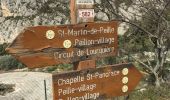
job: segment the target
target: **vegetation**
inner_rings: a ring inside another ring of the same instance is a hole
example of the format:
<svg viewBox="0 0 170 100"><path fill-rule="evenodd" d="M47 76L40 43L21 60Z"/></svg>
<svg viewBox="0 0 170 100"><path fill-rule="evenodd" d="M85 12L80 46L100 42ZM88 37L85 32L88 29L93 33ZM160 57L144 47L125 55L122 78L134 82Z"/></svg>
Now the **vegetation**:
<svg viewBox="0 0 170 100"><path fill-rule="evenodd" d="M16 85L10 84L0 84L0 95L4 96L6 94L14 91L14 86Z"/></svg>
<svg viewBox="0 0 170 100"><path fill-rule="evenodd" d="M149 74L154 76L155 80L154 84L158 87L164 82L163 75L163 70L165 70L165 66L168 50L169 52L170 42L170 15L170 1L168 0L150 0L145 2L142 0L114 0L116 1L110 0L106 0L102 1L102 8L98 6L98 10L104 11L108 12L104 12L109 16L110 21L111 20L113 19L123 23L127 23L125 24L130 26L125 36L126 39L125 44L125 48L121 48L120 51L126 55L128 55L135 61L139 63L145 68L148 70ZM150 58L144 55L144 51L151 52L155 53L153 59L154 63L151 63ZM138 59L131 55L130 52L140 54L142 58L146 58L144 59Z"/></svg>
<svg viewBox="0 0 170 100"><path fill-rule="evenodd" d="M0 56L1 56L6 54L5 48L6 48L8 44L6 43L2 44L0 44Z"/></svg>
<svg viewBox="0 0 170 100"><path fill-rule="evenodd" d="M170 100L170 91L169 93L170 89L170 85L168 84L162 84L162 86L158 88L156 88L153 86L149 86L144 89L146 90L140 91L135 92L137 91L135 91L130 94L129 93L129 97L128 100Z"/></svg>
<svg viewBox="0 0 170 100"><path fill-rule="evenodd" d="M0 44L0 70L6 70L17 69L25 67L22 63L17 60L12 56L7 54L7 52L5 50L8 45L7 43L2 43L4 44Z"/></svg>
<svg viewBox="0 0 170 100"><path fill-rule="evenodd" d="M46 67L46 70L44 70L50 73L54 72L58 72L65 71L72 70L73 68L71 64L59 64L61 65L50 66Z"/></svg>
<svg viewBox="0 0 170 100"><path fill-rule="evenodd" d="M1 56L0 59L0 69L3 70L9 70L23 68L24 66L24 65L18 61L13 57L10 55L3 55L5 56Z"/></svg>

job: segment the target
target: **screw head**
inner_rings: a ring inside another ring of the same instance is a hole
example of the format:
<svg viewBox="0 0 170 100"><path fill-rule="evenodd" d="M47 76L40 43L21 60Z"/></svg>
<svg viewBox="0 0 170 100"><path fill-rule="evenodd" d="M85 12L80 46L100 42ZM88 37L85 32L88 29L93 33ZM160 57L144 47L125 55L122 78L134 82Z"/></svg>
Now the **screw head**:
<svg viewBox="0 0 170 100"><path fill-rule="evenodd" d="M52 30L48 30L46 33L46 38L51 40L52 39L55 37L55 32Z"/></svg>
<svg viewBox="0 0 170 100"><path fill-rule="evenodd" d="M128 77L123 77L122 82L123 84L127 84L129 80Z"/></svg>
<svg viewBox="0 0 170 100"><path fill-rule="evenodd" d="M124 68L122 71L123 76L124 75L128 75L129 71L129 69L128 68Z"/></svg>
<svg viewBox="0 0 170 100"><path fill-rule="evenodd" d="M65 40L63 43L64 48L70 48L72 45L71 41L69 40Z"/></svg>
<svg viewBox="0 0 170 100"><path fill-rule="evenodd" d="M126 85L125 84L122 88L122 92L124 92L124 93L128 91L128 86Z"/></svg>

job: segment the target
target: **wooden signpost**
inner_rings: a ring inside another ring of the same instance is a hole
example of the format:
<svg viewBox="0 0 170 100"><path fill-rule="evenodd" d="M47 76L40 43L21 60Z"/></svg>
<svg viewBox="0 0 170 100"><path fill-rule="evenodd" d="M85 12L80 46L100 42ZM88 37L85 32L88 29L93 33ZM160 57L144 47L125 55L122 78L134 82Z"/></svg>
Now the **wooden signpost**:
<svg viewBox="0 0 170 100"><path fill-rule="evenodd" d="M111 65L104 67L100 68L96 68L95 60L110 56L115 56L117 52L118 44L118 35L117 37L118 22L114 21L104 22L93 22L95 14L94 11L94 0L70 0L71 21L72 25L48 26L41 26L31 27L25 28L13 42L6 50L20 61L27 65L30 68L45 67L51 65L61 64L66 63L74 63L74 71L58 74L53 74L53 84L54 100L96 100L94 99L102 100L113 97L118 96L125 95L132 91L136 86L142 77L141 73L136 69L134 65L130 64ZM81 22L83 24L77 24Z"/></svg>
<svg viewBox="0 0 170 100"><path fill-rule="evenodd" d="M113 65L100 68L77 71L74 71L66 73L57 74L53 75L54 99L55 100L101 100L105 100L106 98L110 98L118 96L126 95L132 91L133 91L142 77L141 73L131 64L122 64L118 65Z"/></svg>
<svg viewBox="0 0 170 100"><path fill-rule="evenodd" d="M70 11L71 19L71 24L76 24L81 23L94 22L94 16L95 18L94 9L94 0L71 0L70 3L70 9L71 13ZM79 70L91 68L96 68L96 60L92 59L94 60L88 60L75 62L73 63L74 67L74 70Z"/></svg>

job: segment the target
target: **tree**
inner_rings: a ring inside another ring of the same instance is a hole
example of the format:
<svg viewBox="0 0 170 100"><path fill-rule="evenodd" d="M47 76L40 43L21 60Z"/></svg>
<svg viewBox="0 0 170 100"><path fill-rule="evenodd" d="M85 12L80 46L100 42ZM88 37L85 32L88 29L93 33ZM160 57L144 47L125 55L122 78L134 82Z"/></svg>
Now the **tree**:
<svg viewBox="0 0 170 100"><path fill-rule="evenodd" d="M127 36L132 37L135 35L139 38L141 35L141 42L145 43L143 38L147 37L147 41L149 41L153 46L153 51L155 55L154 60L157 64L152 64L146 57L147 63L144 63L141 59L137 59L132 56L132 58L141 64L150 71L148 72L152 74L153 74L155 79L155 84L158 88L160 85L162 81L163 83L163 78L162 78L164 66L166 60L167 54L169 50L170 44L170 0L103 0L102 3L102 7L98 7L101 9L98 9L103 11L108 15L110 20L116 20L120 22L128 24L130 27ZM122 49L123 53L127 53L127 51Z"/></svg>

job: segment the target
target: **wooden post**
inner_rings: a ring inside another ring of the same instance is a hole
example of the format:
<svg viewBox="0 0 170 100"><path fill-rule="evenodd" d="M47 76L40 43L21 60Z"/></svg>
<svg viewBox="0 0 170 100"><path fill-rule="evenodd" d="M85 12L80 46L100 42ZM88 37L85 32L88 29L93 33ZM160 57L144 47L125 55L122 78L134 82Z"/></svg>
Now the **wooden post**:
<svg viewBox="0 0 170 100"><path fill-rule="evenodd" d="M79 4L78 5L76 0L71 0L70 3L70 8L71 14L70 12L71 16L70 14L71 18L71 24L75 24L88 22L92 22L94 21L94 17L93 14L94 16L94 11L91 13L90 14L90 15L85 12L81 12L84 14L80 16L84 16L86 18L81 18L79 17L80 13L79 15L79 10L83 11L84 10L88 11L89 10L95 10L93 8L93 4L88 4L90 5L82 4L84 3L80 0L78 0L82 2ZM74 67L74 70L80 70L92 68L96 68L96 61L94 60L84 60L86 61L81 61L73 63ZM89 1L94 1L92 0L86 0Z"/></svg>
<svg viewBox="0 0 170 100"><path fill-rule="evenodd" d="M95 68L96 66L96 61L94 60L84 60L86 61L75 62L74 65L74 70L79 70L91 68Z"/></svg>
<svg viewBox="0 0 170 100"><path fill-rule="evenodd" d="M71 24L76 24L77 23L76 16L76 0L70 0L70 14L71 20Z"/></svg>

